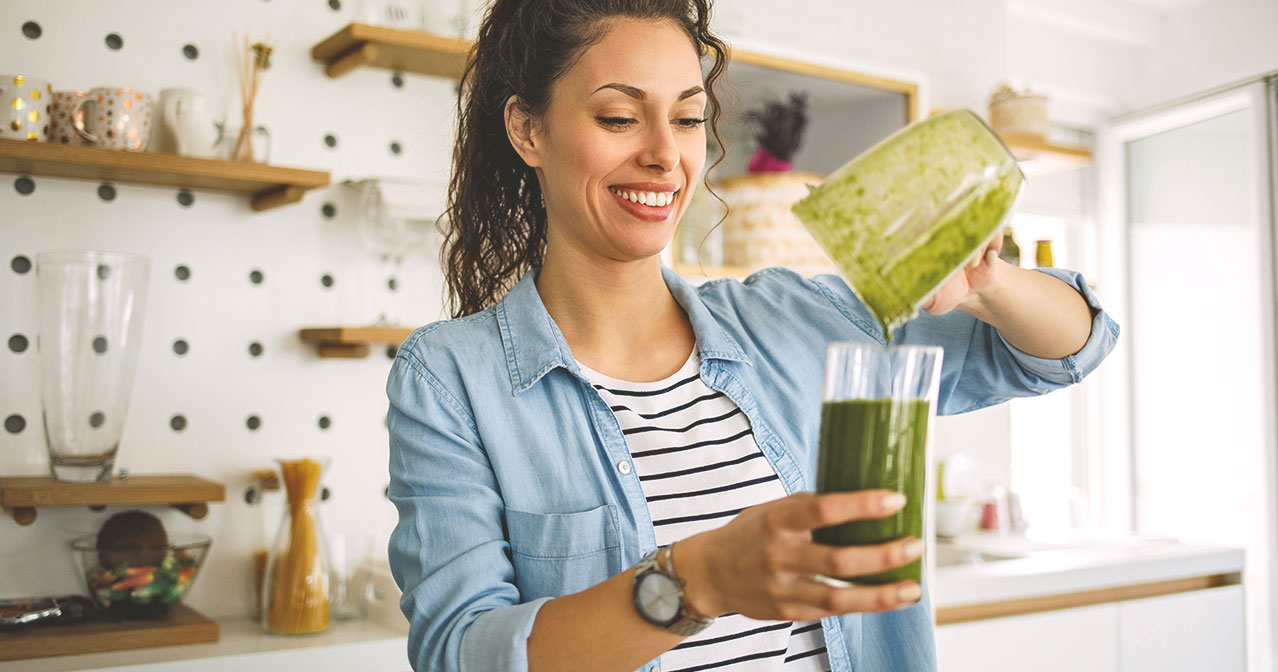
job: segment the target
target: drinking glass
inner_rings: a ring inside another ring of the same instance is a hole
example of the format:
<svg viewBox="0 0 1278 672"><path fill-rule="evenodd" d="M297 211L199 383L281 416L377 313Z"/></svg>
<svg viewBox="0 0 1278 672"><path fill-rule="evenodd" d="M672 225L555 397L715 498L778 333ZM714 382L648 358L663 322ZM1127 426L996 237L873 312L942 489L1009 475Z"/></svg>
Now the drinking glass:
<svg viewBox="0 0 1278 672"><path fill-rule="evenodd" d="M43 418L53 477L57 480L87 482L108 480L112 471L127 412L138 356L148 287L149 261L143 257L111 252L85 251L81 252L49 252L37 254L37 283L40 307L38 349L40 354Z"/></svg>
<svg viewBox="0 0 1278 672"><path fill-rule="evenodd" d="M851 343L830 343L827 351L817 471L817 493L885 489L903 493L908 499L903 509L887 518L855 521L816 530L812 538L819 543L842 546L877 544L909 536L923 540L931 431L938 394L943 349L937 347L915 346L886 347ZM874 585L906 580L921 581L922 558L909 564L880 573L849 577L829 577L856 584Z"/></svg>
<svg viewBox="0 0 1278 672"><path fill-rule="evenodd" d="M415 188L416 184L409 182L395 182L382 178L364 180L350 183L357 192L357 227L359 236L365 249L378 256L383 265L388 267L388 283L398 282L405 257L426 239L430 223L408 215L388 205L385 189L395 186ZM393 326L398 320L389 308L382 308L374 326Z"/></svg>

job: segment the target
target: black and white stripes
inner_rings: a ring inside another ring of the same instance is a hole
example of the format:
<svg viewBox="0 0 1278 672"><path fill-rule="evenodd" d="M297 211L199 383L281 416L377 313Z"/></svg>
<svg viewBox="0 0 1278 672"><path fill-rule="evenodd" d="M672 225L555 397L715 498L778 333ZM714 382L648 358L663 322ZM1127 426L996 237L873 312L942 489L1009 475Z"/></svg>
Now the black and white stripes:
<svg viewBox="0 0 1278 672"><path fill-rule="evenodd" d="M699 378L699 361L695 350L685 365L671 377L657 382L637 383L614 379L582 366L582 372L613 411L625 437L653 522L657 544L666 545L697 533L722 526L747 507L785 496L783 485L755 441L746 415L729 398L705 385ZM829 666L819 622L798 623L757 621L734 613L720 618L710 628L688 639L662 656L663 672L694 672L703 670L804 672L827 670Z"/></svg>

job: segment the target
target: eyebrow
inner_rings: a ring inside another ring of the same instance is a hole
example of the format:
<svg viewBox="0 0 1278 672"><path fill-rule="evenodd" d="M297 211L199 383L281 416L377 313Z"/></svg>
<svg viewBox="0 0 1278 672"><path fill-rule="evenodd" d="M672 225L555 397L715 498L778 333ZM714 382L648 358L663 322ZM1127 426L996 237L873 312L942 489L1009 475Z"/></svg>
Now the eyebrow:
<svg viewBox="0 0 1278 672"><path fill-rule="evenodd" d="M638 100L642 100L646 99L646 94L643 90L633 86L617 83L608 83L595 90L592 94L605 89L614 89L628 96ZM694 86L680 93L678 100L681 101L704 92L704 89L700 86Z"/></svg>

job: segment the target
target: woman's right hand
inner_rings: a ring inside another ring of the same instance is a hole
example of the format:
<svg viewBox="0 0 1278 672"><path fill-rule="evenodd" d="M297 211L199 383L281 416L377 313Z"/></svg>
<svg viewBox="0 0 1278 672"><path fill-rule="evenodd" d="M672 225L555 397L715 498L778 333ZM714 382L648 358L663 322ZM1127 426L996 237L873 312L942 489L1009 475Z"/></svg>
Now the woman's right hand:
<svg viewBox="0 0 1278 672"><path fill-rule="evenodd" d="M678 541L673 548L677 574L686 582L686 597L693 610L708 617L734 612L759 620L806 621L844 613L883 611L909 606L922 597L918 583L905 581L877 586L837 587L814 580L812 576L849 577L872 574L907 564L922 555L923 541L910 537L877 545L855 546L830 546L812 542L812 530L855 520L883 518L900 510L906 502L903 495L885 489L818 495L805 491L744 510L725 526Z"/></svg>

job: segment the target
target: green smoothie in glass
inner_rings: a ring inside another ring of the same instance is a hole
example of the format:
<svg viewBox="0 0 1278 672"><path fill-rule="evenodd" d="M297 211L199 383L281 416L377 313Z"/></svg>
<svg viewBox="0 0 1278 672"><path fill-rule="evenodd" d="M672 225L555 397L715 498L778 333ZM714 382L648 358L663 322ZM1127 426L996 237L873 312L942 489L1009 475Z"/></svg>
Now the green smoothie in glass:
<svg viewBox="0 0 1278 672"><path fill-rule="evenodd" d="M925 500L925 451L930 405L926 400L898 400L886 399L831 401L823 404L818 457L817 490L818 494L881 488L903 493L907 498L906 507L888 518L854 521L814 531L815 542L833 545L856 545L875 544L910 536L923 539L923 504ZM921 581L921 559L883 573L865 576L836 578L863 584L879 584L905 580Z"/></svg>
<svg viewBox="0 0 1278 672"><path fill-rule="evenodd" d="M936 407L943 354L941 348L922 346L886 347L853 343L830 343L827 352L815 482L817 494L882 489L903 493L908 501L903 509L885 518L853 521L813 531L816 543L845 546L879 544L908 537L924 540L924 509L927 503L928 429ZM906 580L922 581L922 558L905 565L878 573L858 576L830 577L857 584L877 585Z"/></svg>

